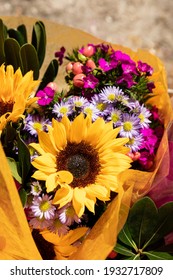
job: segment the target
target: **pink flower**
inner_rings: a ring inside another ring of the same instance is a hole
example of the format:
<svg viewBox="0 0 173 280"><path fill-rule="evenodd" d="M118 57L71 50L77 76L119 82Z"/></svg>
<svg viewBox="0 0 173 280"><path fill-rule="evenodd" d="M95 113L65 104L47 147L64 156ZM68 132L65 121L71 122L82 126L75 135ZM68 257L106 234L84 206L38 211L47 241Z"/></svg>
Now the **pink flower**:
<svg viewBox="0 0 173 280"><path fill-rule="evenodd" d="M36 95L38 97L40 97L37 102L39 102L37 103L41 106L45 106L50 104L53 99L55 92L51 87L46 86L43 90L39 90Z"/></svg>

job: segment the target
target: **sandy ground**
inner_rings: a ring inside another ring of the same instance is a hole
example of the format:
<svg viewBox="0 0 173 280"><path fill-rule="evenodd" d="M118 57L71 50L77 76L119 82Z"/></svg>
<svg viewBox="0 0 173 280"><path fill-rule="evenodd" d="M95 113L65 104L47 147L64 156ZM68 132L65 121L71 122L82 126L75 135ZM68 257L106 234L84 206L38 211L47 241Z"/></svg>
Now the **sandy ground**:
<svg viewBox="0 0 173 280"><path fill-rule="evenodd" d="M172 20L173 16L173 0L98 0L23 0L25 1L13 0L8 1L4 0L0 0L0 15L12 15L18 16L23 15L35 17L39 19L45 18L58 23L63 24L77 28L87 32L109 42L123 45L133 49L142 48L150 50L158 56L164 63L166 68L169 88L173 90L173 24Z"/></svg>

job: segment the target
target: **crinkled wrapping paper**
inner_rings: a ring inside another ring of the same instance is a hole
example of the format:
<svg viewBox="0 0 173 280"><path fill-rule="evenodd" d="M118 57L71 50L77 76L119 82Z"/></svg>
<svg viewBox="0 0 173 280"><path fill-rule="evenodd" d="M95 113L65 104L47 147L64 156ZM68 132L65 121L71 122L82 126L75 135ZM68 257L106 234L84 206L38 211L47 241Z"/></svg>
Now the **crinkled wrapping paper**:
<svg viewBox="0 0 173 280"><path fill-rule="evenodd" d="M79 260L104 260L115 245L117 238L119 232L123 226L126 220L131 202L146 194L151 188L154 181L156 186L169 172L169 155L167 129L173 117L172 109L169 96L167 92L167 85L165 71L163 64L158 58L146 51L139 50L135 52L127 48L118 45L112 44L113 48L121 50L127 53L135 60L141 60L153 66L155 71L153 78L157 85L155 93L159 93L151 101L160 109L165 126L165 131L156 156L155 167L152 172L146 172L129 170L122 174L120 180L124 187L119 194L110 204L108 208L97 222L75 254L70 257L70 259ZM42 259L36 247L34 242L24 214L18 193L12 178L1 145L0 147L0 156L1 160L0 171L0 217L1 221L0 234L0 259ZM25 24L27 28L30 37L33 25L37 20L41 20L45 23L47 38L47 45L46 58L42 68L40 78L41 78L51 59L54 58L54 53L63 46L70 52L74 48L90 43L94 44L104 42L100 39L82 31L52 22L45 19L22 17L1 17L4 22L8 27L16 28L19 24ZM56 80L59 90L66 87L64 80L65 68L61 65L58 76ZM163 158L166 158L164 168L162 164Z"/></svg>

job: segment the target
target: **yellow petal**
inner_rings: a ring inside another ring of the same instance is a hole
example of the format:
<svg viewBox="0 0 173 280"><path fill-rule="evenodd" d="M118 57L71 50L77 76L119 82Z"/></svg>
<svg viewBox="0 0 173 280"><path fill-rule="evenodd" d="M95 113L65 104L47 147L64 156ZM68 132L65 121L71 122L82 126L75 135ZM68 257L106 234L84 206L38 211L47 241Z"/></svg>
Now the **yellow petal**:
<svg viewBox="0 0 173 280"><path fill-rule="evenodd" d="M72 173L68 171L62 170L63 171L59 171L57 172L58 180L60 183L65 183L69 184L73 181L73 177Z"/></svg>
<svg viewBox="0 0 173 280"><path fill-rule="evenodd" d="M85 120L83 114L81 114L75 118L71 125L70 133L69 137L69 141L72 142L79 143L83 140L85 139L86 131L87 133L86 118Z"/></svg>
<svg viewBox="0 0 173 280"><path fill-rule="evenodd" d="M55 144L58 149L59 150L60 150L64 149L67 144L67 137L65 128L63 124L53 119L52 121L53 131L53 136L55 140Z"/></svg>
<svg viewBox="0 0 173 280"><path fill-rule="evenodd" d="M86 192L84 188L80 188L76 187L75 189L74 187L73 195L72 204L75 211L79 218L80 217L83 215L85 207L84 205L85 201Z"/></svg>
<svg viewBox="0 0 173 280"><path fill-rule="evenodd" d="M58 189L55 195L53 200L53 204L60 204L60 207L64 206L66 203L67 205L67 203L72 201L73 193L73 189L67 185L64 184L60 189Z"/></svg>
<svg viewBox="0 0 173 280"><path fill-rule="evenodd" d="M46 173L39 170L35 171L33 175L31 176L37 180L44 180L45 181L49 175L49 174Z"/></svg>
<svg viewBox="0 0 173 280"><path fill-rule="evenodd" d="M110 194L109 190L105 187L101 185L92 184L94 185L90 185L86 187L85 186L86 193L93 196L98 198L99 199L103 201L110 200Z"/></svg>
<svg viewBox="0 0 173 280"><path fill-rule="evenodd" d="M57 177L57 173L52 173L54 174L51 174L47 177L46 182L46 189L48 193L52 191L57 187L58 183Z"/></svg>
<svg viewBox="0 0 173 280"><path fill-rule="evenodd" d="M54 141L50 141L52 140L50 136L51 135L50 131L49 134L43 131L38 131L38 133L39 143L42 148L45 152L54 154L55 155L57 154L58 150L55 145Z"/></svg>

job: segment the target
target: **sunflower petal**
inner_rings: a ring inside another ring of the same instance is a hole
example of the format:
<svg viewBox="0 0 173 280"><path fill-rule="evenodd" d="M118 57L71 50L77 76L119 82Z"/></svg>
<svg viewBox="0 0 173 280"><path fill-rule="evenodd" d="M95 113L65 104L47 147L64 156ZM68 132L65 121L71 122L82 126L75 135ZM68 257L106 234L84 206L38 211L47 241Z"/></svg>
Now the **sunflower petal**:
<svg viewBox="0 0 173 280"><path fill-rule="evenodd" d="M81 217L83 215L85 208L84 203L85 205L85 200L86 192L84 188L80 188L76 187L75 189L74 187L73 195L72 204L78 217Z"/></svg>

